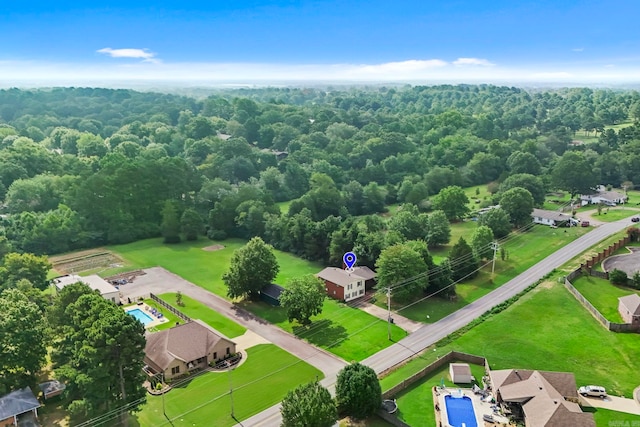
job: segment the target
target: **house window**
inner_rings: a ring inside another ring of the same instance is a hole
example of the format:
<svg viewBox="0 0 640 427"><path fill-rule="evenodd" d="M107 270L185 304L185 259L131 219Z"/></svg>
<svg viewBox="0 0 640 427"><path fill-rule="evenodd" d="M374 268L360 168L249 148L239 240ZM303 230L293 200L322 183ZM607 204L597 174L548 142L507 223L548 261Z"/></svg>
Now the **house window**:
<svg viewBox="0 0 640 427"><path fill-rule="evenodd" d="M361 289L359 292L359 296L360 295L364 294L364 290Z"/></svg>
<svg viewBox="0 0 640 427"><path fill-rule="evenodd" d="M347 299L351 296L350 295L348 292L345 296L345 299Z"/></svg>
<svg viewBox="0 0 640 427"><path fill-rule="evenodd" d="M214 352L213 355L213 359L216 360L217 360L217 352Z"/></svg>
<svg viewBox="0 0 640 427"><path fill-rule="evenodd" d="M177 367L172 367L171 369L171 373L172 375L179 374L180 372L180 366L175 366Z"/></svg>
<svg viewBox="0 0 640 427"><path fill-rule="evenodd" d="M229 355L230 353L230 347L227 347L226 350L226 354Z"/></svg>

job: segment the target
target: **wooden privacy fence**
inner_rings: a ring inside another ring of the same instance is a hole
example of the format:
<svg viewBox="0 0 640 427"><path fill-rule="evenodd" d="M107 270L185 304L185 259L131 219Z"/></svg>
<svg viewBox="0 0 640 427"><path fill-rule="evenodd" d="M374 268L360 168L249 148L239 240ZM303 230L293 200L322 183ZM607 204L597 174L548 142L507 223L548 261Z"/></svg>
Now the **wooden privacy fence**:
<svg viewBox="0 0 640 427"><path fill-rule="evenodd" d="M156 296L152 293L150 293L150 298L156 302L161 305L181 319L186 322L191 322L191 318L190 318L180 311Z"/></svg>
<svg viewBox="0 0 640 427"><path fill-rule="evenodd" d="M403 381L399 384L386 391L382 395L383 399L388 399L402 391L425 376L438 370L443 366L448 363L456 361L461 361L479 365L483 365L487 368L486 358L456 351L451 351Z"/></svg>
<svg viewBox="0 0 640 427"><path fill-rule="evenodd" d="M611 322L605 317L572 285L571 281L583 274L587 274L604 279L608 279L608 273L595 271L593 269L594 266L606 258L614 254L616 251L630 242L630 236L625 236L624 238L606 248L601 252L580 265L577 269L567 275L564 281L565 286L570 292L599 322L603 326L610 331L615 332L640 332L640 327L626 323L623 324Z"/></svg>

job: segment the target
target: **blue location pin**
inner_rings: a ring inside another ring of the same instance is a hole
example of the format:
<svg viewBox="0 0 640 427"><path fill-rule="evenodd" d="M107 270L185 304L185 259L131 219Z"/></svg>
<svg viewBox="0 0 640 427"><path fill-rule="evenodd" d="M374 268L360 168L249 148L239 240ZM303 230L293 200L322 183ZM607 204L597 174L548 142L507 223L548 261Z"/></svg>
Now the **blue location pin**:
<svg viewBox="0 0 640 427"><path fill-rule="evenodd" d="M356 255L352 252L348 252L343 255L343 261L349 270L352 270L357 260L357 259Z"/></svg>

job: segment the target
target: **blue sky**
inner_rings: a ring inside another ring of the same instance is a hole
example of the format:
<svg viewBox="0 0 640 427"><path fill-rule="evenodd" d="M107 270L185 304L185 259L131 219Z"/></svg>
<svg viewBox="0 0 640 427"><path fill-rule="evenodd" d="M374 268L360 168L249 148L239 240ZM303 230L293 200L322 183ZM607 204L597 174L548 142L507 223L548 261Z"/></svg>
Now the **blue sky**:
<svg viewBox="0 0 640 427"><path fill-rule="evenodd" d="M269 80L401 81L424 82L443 80L478 82L512 81L633 82L640 76L640 33L637 22L640 11L638 0L599 1L577 0L534 1L480 0L421 1L405 0L334 1L260 0L242 1L112 1L107 4L61 0L56 2L33 1L0 6L0 83L5 86L22 81L57 81L70 84L92 81L145 80L166 80L190 82L229 82L246 83Z"/></svg>

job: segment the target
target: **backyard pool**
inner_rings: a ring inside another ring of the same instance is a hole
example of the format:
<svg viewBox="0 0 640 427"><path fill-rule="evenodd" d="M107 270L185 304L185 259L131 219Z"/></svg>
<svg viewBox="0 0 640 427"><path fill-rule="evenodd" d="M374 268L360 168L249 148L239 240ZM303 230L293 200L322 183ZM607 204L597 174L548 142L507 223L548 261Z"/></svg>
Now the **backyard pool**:
<svg viewBox="0 0 640 427"><path fill-rule="evenodd" d="M155 320L155 319L150 316L147 314L142 310L138 308L134 309L126 312L131 315L146 326L146 325Z"/></svg>
<svg viewBox="0 0 640 427"><path fill-rule="evenodd" d="M476 427L478 426L471 398L464 396L457 397L450 395L446 395L444 399L448 421L448 425L455 427Z"/></svg>

